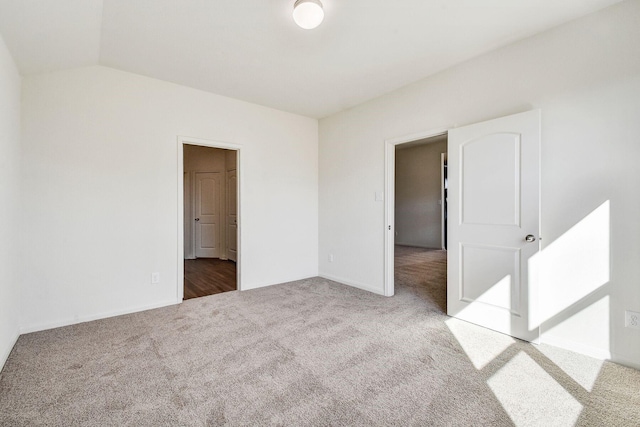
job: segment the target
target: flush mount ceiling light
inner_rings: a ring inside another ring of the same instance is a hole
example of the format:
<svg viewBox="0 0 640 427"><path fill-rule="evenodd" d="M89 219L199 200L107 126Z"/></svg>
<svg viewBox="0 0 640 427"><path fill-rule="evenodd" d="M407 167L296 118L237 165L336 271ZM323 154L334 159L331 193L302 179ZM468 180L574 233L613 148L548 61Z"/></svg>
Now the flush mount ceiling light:
<svg viewBox="0 0 640 427"><path fill-rule="evenodd" d="M312 29L317 27L324 20L324 13L322 4L320 0L297 0L294 5L293 18L297 25L304 29Z"/></svg>

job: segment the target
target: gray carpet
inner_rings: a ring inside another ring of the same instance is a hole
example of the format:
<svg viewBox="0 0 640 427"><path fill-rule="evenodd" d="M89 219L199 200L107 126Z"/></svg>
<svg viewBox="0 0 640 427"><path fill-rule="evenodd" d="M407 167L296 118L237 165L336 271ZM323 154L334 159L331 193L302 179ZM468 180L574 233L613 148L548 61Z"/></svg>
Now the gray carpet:
<svg viewBox="0 0 640 427"><path fill-rule="evenodd" d="M124 426L286 425L291 426L376 426L381 425L418 426L526 426L636 426L640 425L640 371L602 362L546 346L534 346L444 316L445 260L443 252L398 247L395 298L386 298L319 278L314 278L241 293L232 292L187 301L180 305L21 336L0 376L0 426Z"/></svg>

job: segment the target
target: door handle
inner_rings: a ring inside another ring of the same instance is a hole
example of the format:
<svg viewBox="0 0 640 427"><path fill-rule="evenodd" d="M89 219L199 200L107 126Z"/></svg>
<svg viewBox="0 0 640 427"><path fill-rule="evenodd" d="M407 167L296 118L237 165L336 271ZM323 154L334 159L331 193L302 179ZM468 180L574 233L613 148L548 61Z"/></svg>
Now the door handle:
<svg viewBox="0 0 640 427"><path fill-rule="evenodd" d="M196 222L200 220L200 218L195 218L195 220Z"/></svg>
<svg viewBox="0 0 640 427"><path fill-rule="evenodd" d="M534 242L536 240L535 236L534 236L530 234L525 237L525 241L529 243Z"/></svg>

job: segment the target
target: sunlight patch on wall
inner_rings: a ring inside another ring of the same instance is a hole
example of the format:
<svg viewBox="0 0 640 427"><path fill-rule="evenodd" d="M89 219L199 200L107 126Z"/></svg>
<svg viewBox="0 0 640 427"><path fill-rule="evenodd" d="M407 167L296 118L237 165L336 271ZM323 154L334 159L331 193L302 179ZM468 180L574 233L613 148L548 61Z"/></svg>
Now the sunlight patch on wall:
<svg viewBox="0 0 640 427"><path fill-rule="evenodd" d="M534 426L574 426L584 407L568 392L560 385L526 353L520 352L490 378L487 383L511 419L517 427Z"/></svg>
<svg viewBox="0 0 640 427"><path fill-rule="evenodd" d="M530 260L530 274L538 279L540 303L537 310L532 310L530 321L530 329L540 326L544 322L552 318L608 282L610 278L610 202L606 201L561 236L546 247Z"/></svg>
<svg viewBox="0 0 640 427"><path fill-rule="evenodd" d="M543 324L541 330L543 342L600 358L606 359L611 357L610 350L610 305L609 296L606 296L565 319L549 329Z"/></svg>
<svg viewBox="0 0 640 427"><path fill-rule="evenodd" d="M516 341L512 337L478 326L453 318L444 321L471 361L476 369L480 370L507 349L511 345Z"/></svg>
<svg viewBox="0 0 640 427"><path fill-rule="evenodd" d="M541 345L536 348L554 363L575 381L587 391L591 392L598 377L604 361L579 354L548 345Z"/></svg>

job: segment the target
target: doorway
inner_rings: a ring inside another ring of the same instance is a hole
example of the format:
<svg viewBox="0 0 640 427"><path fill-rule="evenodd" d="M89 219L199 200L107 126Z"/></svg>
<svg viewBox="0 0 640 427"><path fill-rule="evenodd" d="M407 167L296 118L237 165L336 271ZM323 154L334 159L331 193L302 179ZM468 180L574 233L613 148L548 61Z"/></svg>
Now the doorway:
<svg viewBox="0 0 640 427"><path fill-rule="evenodd" d="M395 292L409 291L423 295L430 305L444 313L446 309L446 215L447 211L446 188L446 171L447 133L420 139L395 145L394 178L394 276Z"/></svg>
<svg viewBox="0 0 640 427"><path fill-rule="evenodd" d="M179 240L178 297L179 301L240 289L240 189L239 185L240 165L240 147L230 144L181 137L178 142L179 172Z"/></svg>
<svg viewBox="0 0 640 427"><path fill-rule="evenodd" d="M395 166L396 146L440 135L447 134L447 201L447 280L446 312L450 316L528 341L538 342L540 333L540 325L538 317L538 264L536 257L540 250L540 172L541 110L532 110L465 126L385 141L385 150L385 260L384 295L394 296L395 200Z"/></svg>

